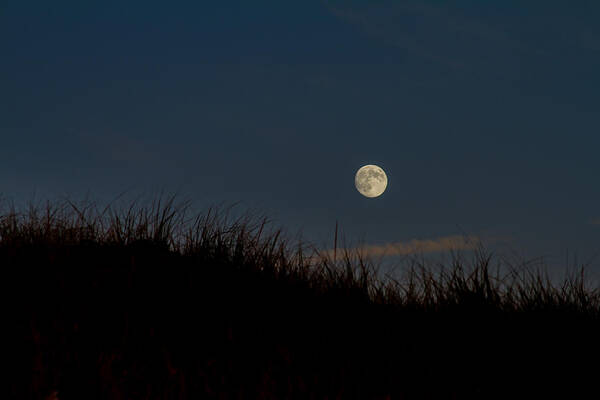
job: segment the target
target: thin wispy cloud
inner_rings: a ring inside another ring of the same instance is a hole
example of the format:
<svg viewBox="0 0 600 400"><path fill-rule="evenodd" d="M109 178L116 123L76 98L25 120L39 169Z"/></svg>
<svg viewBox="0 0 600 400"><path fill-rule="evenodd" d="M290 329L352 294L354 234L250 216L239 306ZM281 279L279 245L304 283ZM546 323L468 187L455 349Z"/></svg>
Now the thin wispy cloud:
<svg viewBox="0 0 600 400"><path fill-rule="evenodd" d="M151 146L144 140L131 137L126 134L120 134L105 132L101 134L94 134L85 132L79 134L77 138L90 154L96 154L107 161L143 165L147 165L152 163L156 163L165 158L165 154L157 151L155 146Z"/></svg>
<svg viewBox="0 0 600 400"><path fill-rule="evenodd" d="M358 27L369 36L383 40L389 44L454 68L470 69L477 65L504 62L506 52L513 50L519 43L512 40L503 30L494 28L483 20L468 16L452 10L444 4L427 4L419 1L359 3L348 3L344 1L324 0L324 4L334 16Z"/></svg>
<svg viewBox="0 0 600 400"><path fill-rule="evenodd" d="M477 11L446 2L437 2L416 0L396 1L375 1L321 0L332 15L359 28L364 33L410 53L456 69L480 73L482 69L499 77L510 74L520 74L524 56L531 61L543 57L552 57L558 52L557 45L562 49L574 49L596 52L600 50L600 34L596 26L581 20L573 12L557 15L557 9L549 4L537 6L541 15L528 18L539 26L537 32L532 32L523 19L508 15L501 18L483 10ZM570 30L556 28L567 25L579 28ZM549 45L548 37L561 37ZM499 65L502 73L495 71Z"/></svg>
<svg viewBox="0 0 600 400"><path fill-rule="evenodd" d="M415 239L403 242L394 242L381 245L368 245L352 248L344 248L330 249L325 252L326 255L333 256L335 251L338 256L346 253L358 253L364 256L370 257L393 256L399 256L415 254L422 254L458 250L472 250L477 248L481 243L480 237L472 236L453 235L432 239Z"/></svg>

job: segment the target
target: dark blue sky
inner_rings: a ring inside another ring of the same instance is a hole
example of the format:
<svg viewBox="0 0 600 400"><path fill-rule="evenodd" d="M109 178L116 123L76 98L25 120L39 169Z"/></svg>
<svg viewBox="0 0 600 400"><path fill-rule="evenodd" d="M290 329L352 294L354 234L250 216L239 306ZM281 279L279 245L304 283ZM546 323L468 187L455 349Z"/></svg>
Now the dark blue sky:
<svg viewBox="0 0 600 400"><path fill-rule="evenodd" d="M350 240L363 239L371 245L440 238L461 233L480 236L498 251L520 251L527 257L545 256L549 263L563 265L567 250L586 262L600 250L600 4L596 1L561 2L555 1L459 1L449 5L441 1L221 1L215 2L53 1L4 1L0 5L0 193L8 199L53 198L60 196L110 198L128 189L133 194L178 191L201 207L220 202L237 202L268 214L292 233L302 230L305 237L319 243L330 239L337 219ZM361 197L353 186L355 170L370 162L385 168L390 181L386 194L373 200Z"/></svg>

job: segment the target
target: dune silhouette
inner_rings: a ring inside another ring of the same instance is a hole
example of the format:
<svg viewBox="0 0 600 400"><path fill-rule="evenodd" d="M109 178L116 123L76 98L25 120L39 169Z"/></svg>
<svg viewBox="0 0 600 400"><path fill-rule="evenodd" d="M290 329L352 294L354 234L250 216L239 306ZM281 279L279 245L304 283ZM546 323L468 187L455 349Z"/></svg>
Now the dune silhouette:
<svg viewBox="0 0 600 400"><path fill-rule="evenodd" d="M420 264L409 265L398 280L379 280L369 259L347 250L336 259L303 243L291 243L263 220L248 216L232 219L217 208L192 216L171 197L143 207L136 204L120 209L68 203L4 211L0 216L0 262L3 268L6 315L5 363L10 366L8 398L37 399L226 399L231 398L298 399L541 398L545 396L581 398L594 389L599 369L590 362L600 357L600 290L589 287L582 270L555 284L540 270L514 268L500 272L494 268L493 258L480 249L472 261L456 259L440 270Z"/></svg>

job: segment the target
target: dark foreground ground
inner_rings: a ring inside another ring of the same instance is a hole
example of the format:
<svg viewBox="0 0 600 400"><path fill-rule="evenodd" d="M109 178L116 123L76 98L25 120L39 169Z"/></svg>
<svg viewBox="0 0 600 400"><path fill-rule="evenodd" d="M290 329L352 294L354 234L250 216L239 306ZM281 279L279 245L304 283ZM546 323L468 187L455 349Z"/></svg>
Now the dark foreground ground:
<svg viewBox="0 0 600 400"><path fill-rule="evenodd" d="M174 227L168 226L164 235L155 224L145 231L127 233L112 220L113 229L41 218L32 222L30 215L19 223L14 214L0 218L0 259L4 312L2 358L9 375L3 397L20 399L390 399L595 398L600 392L600 323L597 292L586 288L575 278L556 288L532 274L505 287L492 281L485 258L468 270L454 264L445 277L435 279L422 269L401 287L373 290L366 269L351 271L348 258L339 269L322 259L311 274L297 265L309 263L298 254L286 253L276 236L261 240L262 226L234 225L228 229L204 218L185 244L174 250L168 239Z"/></svg>

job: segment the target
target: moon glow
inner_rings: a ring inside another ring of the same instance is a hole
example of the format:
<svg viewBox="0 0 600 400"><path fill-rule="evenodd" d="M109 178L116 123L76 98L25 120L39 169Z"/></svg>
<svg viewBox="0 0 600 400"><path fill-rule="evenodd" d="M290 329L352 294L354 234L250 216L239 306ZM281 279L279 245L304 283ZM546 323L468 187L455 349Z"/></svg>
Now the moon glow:
<svg viewBox="0 0 600 400"><path fill-rule="evenodd" d="M386 190L388 179L383 169L376 165L365 165L356 172L355 179L355 185L357 190L364 196L370 198L378 197Z"/></svg>

